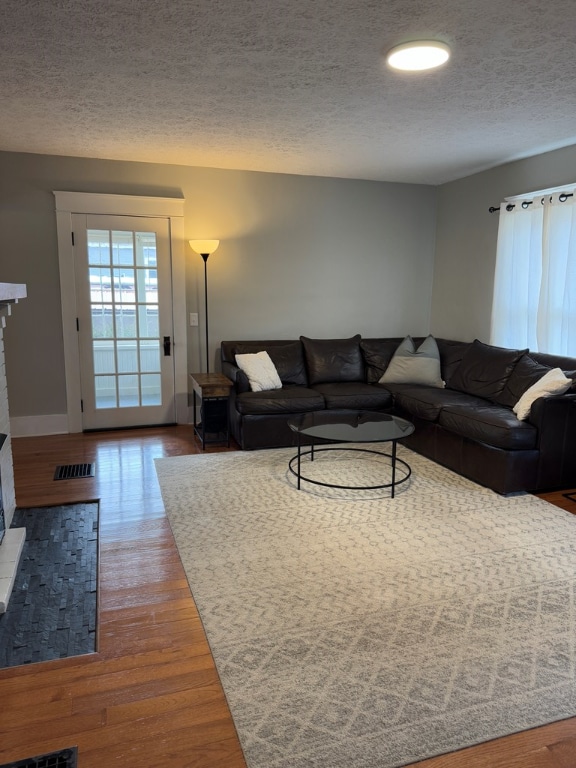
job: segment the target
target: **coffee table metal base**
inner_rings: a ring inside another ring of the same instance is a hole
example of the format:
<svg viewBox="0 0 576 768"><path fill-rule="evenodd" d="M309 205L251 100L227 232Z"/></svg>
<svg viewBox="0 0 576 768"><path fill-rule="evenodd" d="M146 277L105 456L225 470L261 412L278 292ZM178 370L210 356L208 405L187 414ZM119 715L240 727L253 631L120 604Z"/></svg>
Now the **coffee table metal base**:
<svg viewBox="0 0 576 768"><path fill-rule="evenodd" d="M289 460L289 470L297 477L297 487L300 491L302 480L313 484L331 488L347 490L375 490L391 488L391 499L395 494L395 488L409 479L411 475L411 467L403 460L396 457L396 441L392 441L392 453L381 452L372 449L354 448L345 446L331 447L316 447L312 445L310 449L302 452L300 442L298 446L298 453ZM359 453L367 453L374 454L380 457L391 459L392 475L392 482L371 486L341 485L312 479L302 474L301 469L302 457L310 455L313 462L315 453L325 451L349 451ZM404 474L398 480L396 476L398 465L404 470ZM296 462L297 468L293 466Z"/></svg>

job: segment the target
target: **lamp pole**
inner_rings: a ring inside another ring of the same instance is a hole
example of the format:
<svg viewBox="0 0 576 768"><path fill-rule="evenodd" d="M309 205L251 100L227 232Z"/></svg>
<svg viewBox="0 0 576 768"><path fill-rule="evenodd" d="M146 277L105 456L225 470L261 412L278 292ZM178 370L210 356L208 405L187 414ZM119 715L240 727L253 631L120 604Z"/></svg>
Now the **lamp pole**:
<svg viewBox="0 0 576 768"><path fill-rule="evenodd" d="M189 244L193 251L201 256L204 262L205 305L205 332L206 354L206 373L209 374L209 340L208 317L208 295L207 272L207 261L209 257L219 246L219 240L189 240Z"/></svg>
<svg viewBox="0 0 576 768"><path fill-rule="evenodd" d="M207 274L207 261L209 257L210 253L202 253L201 256L204 261L204 272L205 294L205 332L206 354L206 373L209 373L209 342L208 319L208 297Z"/></svg>

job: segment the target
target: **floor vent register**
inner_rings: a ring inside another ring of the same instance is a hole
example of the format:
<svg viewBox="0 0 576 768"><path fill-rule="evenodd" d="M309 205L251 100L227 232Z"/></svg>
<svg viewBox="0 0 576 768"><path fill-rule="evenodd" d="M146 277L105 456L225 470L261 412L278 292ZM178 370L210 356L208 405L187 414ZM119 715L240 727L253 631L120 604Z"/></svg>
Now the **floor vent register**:
<svg viewBox="0 0 576 768"><path fill-rule="evenodd" d="M71 747L60 751L20 760L1 765L0 768L77 768L77 747Z"/></svg>
<svg viewBox="0 0 576 768"><path fill-rule="evenodd" d="M81 464L77 464L61 465L57 466L54 476L54 480L60 480L93 477L95 473L94 464L88 463L83 463ZM1 765L0 768L4 768Z"/></svg>

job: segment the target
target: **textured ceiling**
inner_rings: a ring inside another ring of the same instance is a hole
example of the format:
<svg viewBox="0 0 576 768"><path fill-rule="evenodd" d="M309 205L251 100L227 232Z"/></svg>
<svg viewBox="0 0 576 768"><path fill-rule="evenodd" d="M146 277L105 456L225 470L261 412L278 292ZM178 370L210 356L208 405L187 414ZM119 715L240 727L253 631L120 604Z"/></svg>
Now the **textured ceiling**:
<svg viewBox="0 0 576 768"><path fill-rule="evenodd" d="M303 174L439 184L517 158L576 143L576 0L266 0L0 0L0 150L16 151ZM394 44L417 38L438 38L452 45L453 58L445 68L425 74L397 74L382 65L382 52Z"/></svg>

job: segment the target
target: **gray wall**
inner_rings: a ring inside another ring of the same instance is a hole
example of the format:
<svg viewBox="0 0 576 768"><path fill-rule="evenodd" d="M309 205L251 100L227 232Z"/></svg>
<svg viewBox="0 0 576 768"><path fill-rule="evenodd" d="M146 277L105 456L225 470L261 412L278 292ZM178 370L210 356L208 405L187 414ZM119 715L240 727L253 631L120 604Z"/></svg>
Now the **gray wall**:
<svg viewBox="0 0 576 768"><path fill-rule="evenodd" d="M431 322L431 332L438 336L466 340L478 339L489 342L498 224L498 213L489 214L489 206L497 207L505 197L576 182L576 145L566 148L521 160L441 186L438 191L437 234Z"/></svg>
<svg viewBox="0 0 576 768"><path fill-rule="evenodd" d="M15 308L5 338L11 417L66 413L57 246L53 190L185 197L185 238L220 238L221 246L208 262L209 276L211 357L216 360L218 343L223 339L294 338L301 334L320 337L422 334L429 332L434 253L436 191L433 187L234 171L0 152L0 282L27 283L29 297ZM203 359L200 346L203 336L203 261L187 247L187 312L200 312L200 328L189 328L189 369L198 370Z"/></svg>

